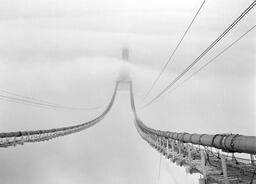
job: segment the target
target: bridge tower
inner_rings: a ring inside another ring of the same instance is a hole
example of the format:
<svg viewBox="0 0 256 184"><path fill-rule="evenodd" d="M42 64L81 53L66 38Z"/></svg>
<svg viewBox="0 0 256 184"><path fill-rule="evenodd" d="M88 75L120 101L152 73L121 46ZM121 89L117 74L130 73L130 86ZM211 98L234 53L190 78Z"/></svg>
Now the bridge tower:
<svg viewBox="0 0 256 184"><path fill-rule="evenodd" d="M122 59L126 61L128 61L129 57L129 49L126 47L125 46L122 50Z"/></svg>
<svg viewBox="0 0 256 184"><path fill-rule="evenodd" d="M120 66L120 70L119 75L117 80L119 83L119 87L118 89L122 91L126 91L129 90L129 83L131 80L130 75L129 56L129 48L125 47L122 50L122 59L124 63Z"/></svg>

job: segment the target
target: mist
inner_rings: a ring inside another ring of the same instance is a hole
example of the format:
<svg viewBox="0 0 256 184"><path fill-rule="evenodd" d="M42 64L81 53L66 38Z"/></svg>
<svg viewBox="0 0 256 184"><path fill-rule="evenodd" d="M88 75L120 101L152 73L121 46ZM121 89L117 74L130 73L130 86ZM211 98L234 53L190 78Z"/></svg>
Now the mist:
<svg viewBox="0 0 256 184"><path fill-rule="evenodd" d="M90 120L102 112L110 100L115 84L119 77L132 79L134 86L136 103L140 119L149 126L157 129L181 132L214 134L219 133L236 133L256 136L255 115L255 82L256 36L254 30L225 54L181 87L167 93L156 102L146 108L140 108L147 102L142 99L177 43L201 1L168 1L164 0L136 1L113 0L105 1L62 1L29 0L9 1L5 0L0 2L0 89L73 107L99 107L98 109L87 111L77 111L44 109L29 105L11 103L0 99L0 132L55 128L72 125ZM0 182L6 184L20 184L44 183L53 184L88 183L93 184L104 183L108 184L119 183L127 184L156 183L159 164L159 154L141 139L134 126L134 118L130 108L129 93L125 91L118 91L116 100L109 114L98 124L82 132L50 141L8 148L0 150ZM149 96L150 100L188 65L246 8L251 1L228 0L224 2L220 0L207 1L203 10L166 71ZM186 174L185 169L177 166L166 159L162 159L160 183L198 183L199 175ZM251 27L255 22L255 9L229 33L225 39L198 64L193 72ZM129 48L130 54L128 62L122 60L121 56L123 47Z"/></svg>

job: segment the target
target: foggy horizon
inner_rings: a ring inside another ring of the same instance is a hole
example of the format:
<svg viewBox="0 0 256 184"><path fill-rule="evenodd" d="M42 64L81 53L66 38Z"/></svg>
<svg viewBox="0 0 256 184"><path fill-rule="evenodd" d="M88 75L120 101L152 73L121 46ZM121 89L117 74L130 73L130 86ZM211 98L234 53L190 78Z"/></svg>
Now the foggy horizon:
<svg viewBox="0 0 256 184"><path fill-rule="evenodd" d="M0 132L24 131L57 128L88 122L102 113L108 105L117 80L132 79L138 116L147 125L152 128L167 131L206 134L216 134L229 133L256 136L255 113L255 84L256 32L253 30L226 52L183 85L173 91L169 90L155 102L145 108L141 108L158 94L211 44L250 4L253 0L239 0L213 1L207 0L162 76L145 101L143 98L150 88L203 1L168 0L106 0L76 0L72 1L64 0L1 0L0 8L0 95L7 95L2 90L71 107L88 108L99 107L92 110L79 111L63 109L40 108L36 105L13 103L0 97ZM100 184L144 184L169 184L198 183L199 174L188 175L183 168L178 166L169 160L162 158L160 173L160 179L158 179L159 165L159 154L146 143L137 132L131 107L129 90L118 90L111 110L98 124L78 133L39 143L27 143L8 148L1 148L0 155L1 170L0 177L0 184L71 184ZM185 75L184 79L205 64L255 24L256 12L254 8L208 53ZM122 59L122 48L128 48L129 52L128 62Z"/></svg>

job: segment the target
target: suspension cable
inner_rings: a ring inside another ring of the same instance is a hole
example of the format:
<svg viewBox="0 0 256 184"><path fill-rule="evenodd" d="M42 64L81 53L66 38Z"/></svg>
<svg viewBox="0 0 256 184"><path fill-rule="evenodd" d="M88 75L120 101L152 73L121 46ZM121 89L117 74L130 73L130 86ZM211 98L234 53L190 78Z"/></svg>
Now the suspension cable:
<svg viewBox="0 0 256 184"><path fill-rule="evenodd" d="M25 99L31 100L39 102L46 103L54 105L58 105L57 104L44 100L32 97L25 96L20 94L16 93L6 90L0 89L0 92L10 95Z"/></svg>
<svg viewBox="0 0 256 184"><path fill-rule="evenodd" d="M82 123L76 125L59 128L40 130L24 131L8 132L4 132L0 133L0 147L7 147L11 146L22 145L26 142L39 142L49 140L58 137L66 135L75 133L86 129L94 125L102 120L107 114L110 110L114 102L117 91L118 86L117 82L112 96L108 106L107 107L101 114L92 120Z"/></svg>
<svg viewBox="0 0 256 184"><path fill-rule="evenodd" d="M18 103L19 104L25 104L34 105L38 107L45 107L48 109L58 109L75 110L95 110L100 108L104 105L102 105L95 107L73 107L61 105L47 101L36 98L25 96L15 93L5 90L0 90L2 92L10 95L17 96L15 97L9 96L0 94L0 100L4 100L8 102Z"/></svg>
<svg viewBox="0 0 256 184"><path fill-rule="evenodd" d="M228 46L224 49L218 54L207 62L207 63L202 66L197 70L194 72L184 80L171 90L169 91L172 92L183 85L193 77L214 61L220 56L223 54L238 42L243 38L256 27L256 25L255 25L252 27L238 38L234 41ZM141 108L145 107L147 106L144 106Z"/></svg>
<svg viewBox="0 0 256 184"><path fill-rule="evenodd" d="M191 27L196 18L206 1L207 0L204 0L194 16L192 20L187 28L183 34L180 40L173 51L172 52L170 56L165 64L159 73L157 77L154 81L150 88L144 97L144 99L146 99L156 84L157 82L160 78L166 69L171 60L176 52L178 48L181 44L186 35Z"/></svg>
<svg viewBox="0 0 256 184"><path fill-rule="evenodd" d="M250 5L250 6L246 8L243 13L238 16L236 20L227 27L218 37L218 38L213 41L198 57L179 75L166 87L157 95L150 101L144 106L147 106L151 104L161 97L164 93L176 83L182 77L198 62L216 45L236 24L253 8L256 4L256 0L254 0Z"/></svg>

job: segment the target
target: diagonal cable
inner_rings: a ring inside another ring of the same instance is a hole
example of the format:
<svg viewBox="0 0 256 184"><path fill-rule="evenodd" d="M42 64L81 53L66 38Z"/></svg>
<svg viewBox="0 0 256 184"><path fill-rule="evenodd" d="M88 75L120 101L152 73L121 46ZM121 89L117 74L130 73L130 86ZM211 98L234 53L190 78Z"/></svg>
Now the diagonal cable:
<svg viewBox="0 0 256 184"><path fill-rule="evenodd" d="M98 109L103 106L91 107L72 107L49 102L47 101L36 98L25 96L15 93L5 90L0 90L0 92L8 94L13 96L9 96L0 94L0 99L3 100L10 102L15 102L13 103L19 102L23 102L19 104L27 104L34 105L39 107L43 107L57 109L75 110L94 110ZM11 97L14 96L16 97Z"/></svg>
<svg viewBox="0 0 256 184"><path fill-rule="evenodd" d="M201 10L206 1L207 0L204 0L199 8L196 13L186 30L183 34L180 40L171 54L164 66L161 70L157 77L154 81L150 88L144 97L144 99L146 99L156 84L157 82L160 78L166 69L168 65L172 59L177 50L181 44L186 35L191 27L197 16Z"/></svg>
<svg viewBox="0 0 256 184"><path fill-rule="evenodd" d="M149 102L144 106L147 106L151 104L161 97L164 93L176 83L182 77L198 62L216 45L236 24L253 8L256 4L256 0L254 0L250 5L250 6L246 8L243 13L238 16L238 18L225 29L224 32L221 33L218 38L213 41L215 42L213 42L199 55L188 67L179 75L165 88Z"/></svg>
<svg viewBox="0 0 256 184"><path fill-rule="evenodd" d="M176 86L176 87L169 91L171 92L175 90L181 86L189 80L198 73L206 67L216 59L223 54L233 46L244 37L251 31L256 27L256 25L255 25L247 31L237 39L233 42L227 47L224 49L218 54L210 60L205 64L199 68L199 69L194 72L188 77L183 81Z"/></svg>

